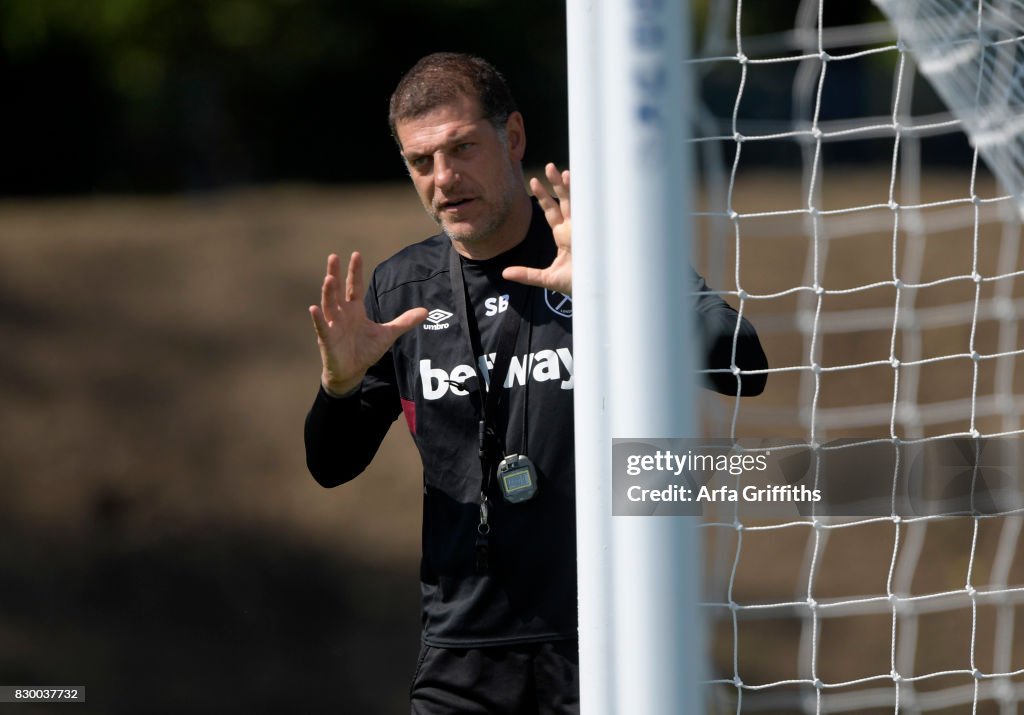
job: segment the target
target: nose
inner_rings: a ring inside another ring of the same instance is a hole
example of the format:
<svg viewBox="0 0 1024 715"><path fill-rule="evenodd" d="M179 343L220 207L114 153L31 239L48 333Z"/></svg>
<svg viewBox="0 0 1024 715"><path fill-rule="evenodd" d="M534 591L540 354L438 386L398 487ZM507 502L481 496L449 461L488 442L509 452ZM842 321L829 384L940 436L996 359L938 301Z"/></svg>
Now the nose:
<svg viewBox="0 0 1024 715"><path fill-rule="evenodd" d="M450 189L454 186L457 180L457 175L451 158L446 156L443 152L438 152L434 162L434 178L436 186L443 191Z"/></svg>

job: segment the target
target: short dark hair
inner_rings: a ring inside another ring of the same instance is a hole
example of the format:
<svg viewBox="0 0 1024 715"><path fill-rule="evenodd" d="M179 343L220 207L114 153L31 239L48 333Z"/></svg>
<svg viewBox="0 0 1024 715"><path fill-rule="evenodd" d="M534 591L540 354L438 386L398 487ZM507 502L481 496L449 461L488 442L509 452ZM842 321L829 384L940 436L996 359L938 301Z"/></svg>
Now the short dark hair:
<svg viewBox="0 0 1024 715"><path fill-rule="evenodd" d="M504 77L493 65L479 57L461 53L441 52L428 55L419 60L402 78L391 96L389 106L389 124L393 137L398 141L396 126L399 121L420 117L441 106L465 97L478 101L484 117L499 129L503 128L510 114L518 110Z"/></svg>

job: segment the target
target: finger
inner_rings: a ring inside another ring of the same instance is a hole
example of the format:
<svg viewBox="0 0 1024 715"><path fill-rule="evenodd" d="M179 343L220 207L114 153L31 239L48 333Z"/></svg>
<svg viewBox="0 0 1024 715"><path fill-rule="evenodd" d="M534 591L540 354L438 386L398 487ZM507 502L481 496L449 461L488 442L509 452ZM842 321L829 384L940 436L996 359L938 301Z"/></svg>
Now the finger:
<svg viewBox="0 0 1024 715"><path fill-rule="evenodd" d="M570 181L570 170L565 170L561 172L562 184L564 188L564 197L562 197L561 206L563 216L567 219L571 218L570 199L571 192Z"/></svg>
<svg viewBox="0 0 1024 715"><path fill-rule="evenodd" d="M555 164L550 163L545 166L545 176L551 184L560 202L568 200L569 194L567 183L568 172L560 172Z"/></svg>
<svg viewBox="0 0 1024 715"><path fill-rule="evenodd" d="M326 342L326 338L328 331L328 325L320 309L314 305L309 306L309 310L318 339L322 342Z"/></svg>
<svg viewBox="0 0 1024 715"><path fill-rule="evenodd" d="M504 268L502 275L505 279L531 286L549 288L546 272L542 269L518 266Z"/></svg>
<svg viewBox="0 0 1024 715"><path fill-rule="evenodd" d="M536 197L543 207L544 203L552 201L551 197L547 190L541 181L535 177L532 177L529 181L529 186L531 194Z"/></svg>
<svg viewBox="0 0 1024 715"><path fill-rule="evenodd" d="M340 302L340 298L337 292L337 287L340 281L341 276L340 271L340 258L336 253L331 253L327 259L327 269L324 286L324 295L322 299L322 308L328 320L334 320L336 307ZM332 278L329 284L327 278Z"/></svg>
<svg viewBox="0 0 1024 715"><path fill-rule="evenodd" d="M340 280L340 257L336 254L333 253L328 256L327 263L327 275L331 275Z"/></svg>
<svg viewBox="0 0 1024 715"><path fill-rule="evenodd" d="M555 226L559 224L563 221L563 216L558 203L553 199L540 181L536 178L531 178L530 183L531 192L537 199L541 207L550 226Z"/></svg>
<svg viewBox="0 0 1024 715"><path fill-rule="evenodd" d="M561 173L554 163L548 163L545 167L545 175L548 180L556 189L556 194L559 185L562 183L562 178Z"/></svg>
<svg viewBox="0 0 1024 715"><path fill-rule="evenodd" d="M321 308L324 318L328 321L333 322L337 320L339 304L338 297L338 279L333 275L329 274L325 277L322 288Z"/></svg>
<svg viewBox="0 0 1024 715"><path fill-rule="evenodd" d="M394 340L401 335L425 321L428 313L427 308L418 307L406 311L388 323L383 325L392 331Z"/></svg>
<svg viewBox="0 0 1024 715"><path fill-rule="evenodd" d="M353 252L350 257L346 282L346 301L361 300L364 288L362 270L362 260L359 252Z"/></svg>

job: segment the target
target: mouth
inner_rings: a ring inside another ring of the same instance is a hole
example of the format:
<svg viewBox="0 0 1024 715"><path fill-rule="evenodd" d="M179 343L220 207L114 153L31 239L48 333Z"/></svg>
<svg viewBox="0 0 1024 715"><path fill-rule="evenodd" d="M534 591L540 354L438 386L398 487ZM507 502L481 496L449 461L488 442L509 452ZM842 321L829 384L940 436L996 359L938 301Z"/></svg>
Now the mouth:
<svg viewBox="0 0 1024 715"><path fill-rule="evenodd" d="M463 199L449 200L445 200L439 203L439 212L458 213L474 201L472 198L461 198Z"/></svg>

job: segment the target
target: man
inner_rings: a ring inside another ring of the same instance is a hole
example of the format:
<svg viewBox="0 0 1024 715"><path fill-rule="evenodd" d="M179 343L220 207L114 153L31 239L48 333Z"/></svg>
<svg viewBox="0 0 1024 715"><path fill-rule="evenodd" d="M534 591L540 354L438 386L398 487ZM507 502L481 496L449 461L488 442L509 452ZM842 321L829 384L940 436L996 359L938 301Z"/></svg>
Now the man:
<svg viewBox="0 0 1024 715"><path fill-rule="evenodd" d="M310 307L322 358L321 388L306 420L307 464L323 486L336 486L358 475L371 460L391 422L403 412L424 464L423 556L422 560L423 644L411 692L412 713L578 713L578 694L572 397L570 176L549 164L545 172L555 197L535 178L529 183L536 202L524 190L521 165L526 143L524 123L500 74L483 59L441 52L424 58L404 76L390 100L390 125L420 200L442 232L403 250L377 268L365 296L359 253L351 255L343 287L339 257L329 256L320 305ZM730 366L737 314L719 298L703 295L697 305L712 367ZM744 370L767 367L752 327L742 322L736 360ZM725 372L714 376L717 389L736 394L737 378ZM745 376L743 393L761 392L764 376Z"/></svg>

